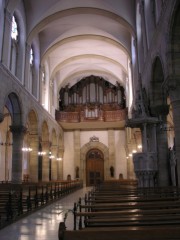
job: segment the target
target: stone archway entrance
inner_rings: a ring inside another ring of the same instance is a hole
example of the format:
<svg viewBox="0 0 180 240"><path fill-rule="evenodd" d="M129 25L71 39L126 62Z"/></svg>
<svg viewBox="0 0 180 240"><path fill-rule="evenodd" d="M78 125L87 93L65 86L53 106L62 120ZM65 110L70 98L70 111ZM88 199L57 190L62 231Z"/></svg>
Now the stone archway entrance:
<svg viewBox="0 0 180 240"><path fill-rule="evenodd" d="M92 152L90 151L96 149L100 153L103 158L103 179L106 180L110 178L109 167L110 167L109 158L109 150L107 146L102 143L98 141L90 141L90 142L86 144L81 148L80 159L80 169L79 174L80 180L81 178L86 186L87 186L87 169L88 169L86 165L87 163L87 159L88 153Z"/></svg>
<svg viewBox="0 0 180 240"><path fill-rule="evenodd" d="M104 179L104 157L103 153L99 150L95 148L96 149L92 149L89 151L88 152L86 156L86 185L89 186L93 186L101 183Z"/></svg>

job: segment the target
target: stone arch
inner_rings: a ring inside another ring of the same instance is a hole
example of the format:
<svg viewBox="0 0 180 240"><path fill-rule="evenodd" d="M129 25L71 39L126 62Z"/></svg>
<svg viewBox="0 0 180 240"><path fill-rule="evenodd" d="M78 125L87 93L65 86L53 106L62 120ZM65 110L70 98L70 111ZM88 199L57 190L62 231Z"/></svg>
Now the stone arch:
<svg viewBox="0 0 180 240"><path fill-rule="evenodd" d="M98 149L103 153L104 157L104 178L105 180L108 179L109 175L109 151L108 147L104 144L100 142L95 142L91 141L83 146L82 147L80 151L80 178L84 180L83 181L86 185L86 155L90 150L94 148Z"/></svg>
<svg viewBox="0 0 180 240"><path fill-rule="evenodd" d="M1 152L0 160L1 164L0 173L0 180L3 181L3 180L7 181L11 180L12 159L12 132L11 132L9 127L12 125L12 120L11 115L9 111L5 105L2 113L3 117L3 121L1 122L0 123L0 154Z"/></svg>
<svg viewBox="0 0 180 240"><path fill-rule="evenodd" d="M12 182L21 182L22 180L22 150L24 134L26 131L26 127L22 125L22 113L21 106L19 98L15 92L12 92L8 94L6 99L5 100L5 106L8 110L11 116L11 123L10 130L12 133L12 140L13 144L12 151L12 179L11 177Z"/></svg>
<svg viewBox="0 0 180 240"><path fill-rule="evenodd" d="M5 101L5 105L10 113L12 118L12 125L21 125L22 123L22 113L21 106L19 98L16 93L12 92L10 92Z"/></svg>

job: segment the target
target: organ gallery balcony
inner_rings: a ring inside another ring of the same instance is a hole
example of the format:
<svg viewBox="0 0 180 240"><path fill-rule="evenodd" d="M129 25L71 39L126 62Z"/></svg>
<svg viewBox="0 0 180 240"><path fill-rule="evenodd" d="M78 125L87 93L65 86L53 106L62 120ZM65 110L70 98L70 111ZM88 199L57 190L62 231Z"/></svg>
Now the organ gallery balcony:
<svg viewBox="0 0 180 240"><path fill-rule="evenodd" d="M77 128L110 128L108 127L122 128L125 126L125 122L127 115L127 108L122 108L116 104L106 104L102 105L92 104L88 104L84 105L69 106L65 109L63 111L57 110L56 111L55 116L56 120L62 127L66 129Z"/></svg>
<svg viewBox="0 0 180 240"><path fill-rule="evenodd" d="M59 110L56 110L56 121L65 129L75 129L110 128L123 128L125 125L125 120L127 115L126 102L125 90L123 86L117 81L115 85L99 76L90 75L82 79L74 85L70 86L69 84L61 88L59 94Z"/></svg>

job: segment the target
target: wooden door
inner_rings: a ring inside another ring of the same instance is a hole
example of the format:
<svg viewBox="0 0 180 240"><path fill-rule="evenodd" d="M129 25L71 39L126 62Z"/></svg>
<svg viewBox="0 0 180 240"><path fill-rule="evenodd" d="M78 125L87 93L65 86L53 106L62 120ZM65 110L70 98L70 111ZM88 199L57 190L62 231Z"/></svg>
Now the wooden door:
<svg viewBox="0 0 180 240"><path fill-rule="evenodd" d="M86 185L88 186L92 186L100 184L104 179L104 159L103 155L101 151L97 149L92 149L87 153L86 162Z"/></svg>

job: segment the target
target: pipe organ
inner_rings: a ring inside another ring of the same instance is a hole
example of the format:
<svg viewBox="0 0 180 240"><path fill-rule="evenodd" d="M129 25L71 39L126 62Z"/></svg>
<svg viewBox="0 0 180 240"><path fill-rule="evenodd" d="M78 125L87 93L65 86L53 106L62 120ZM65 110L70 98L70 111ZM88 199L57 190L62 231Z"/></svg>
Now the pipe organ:
<svg viewBox="0 0 180 240"><path fill-rule="evenodd" d="M118 83L114 85L100 77L91 75L91 76L86 77L81 80L70 88L68 85L60 89L59 96L59 110L57 115L62 117L62 121L68 121L67 117L73 114L73 119L79 116L79 118L83 119L87 119L92 120L90 119L104 120L106 114L108 117L111 111L116 111L116 116L118 115L118 111L122 112L126 107L125 91L123 87Z"/></svg>

